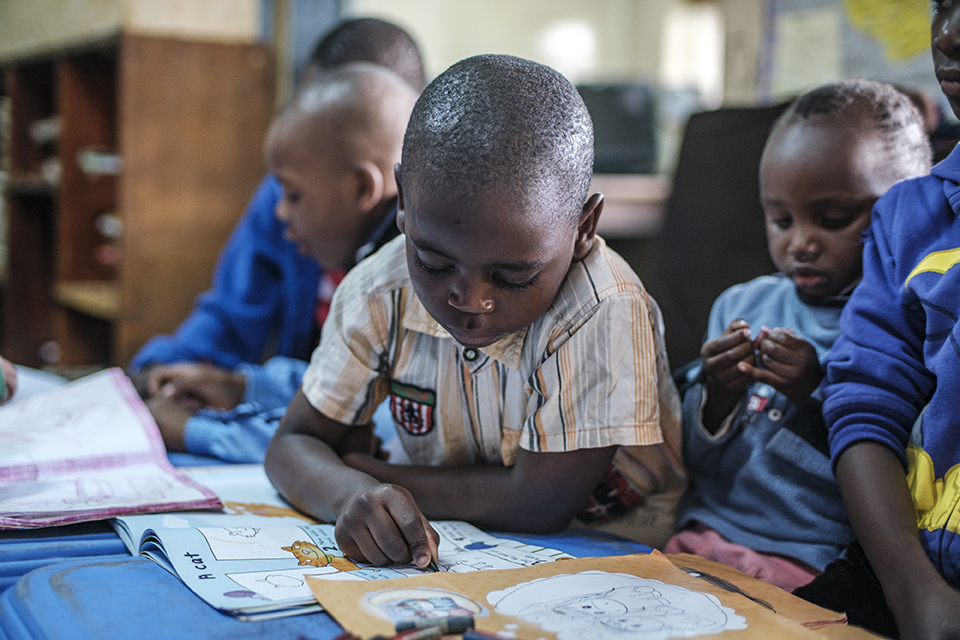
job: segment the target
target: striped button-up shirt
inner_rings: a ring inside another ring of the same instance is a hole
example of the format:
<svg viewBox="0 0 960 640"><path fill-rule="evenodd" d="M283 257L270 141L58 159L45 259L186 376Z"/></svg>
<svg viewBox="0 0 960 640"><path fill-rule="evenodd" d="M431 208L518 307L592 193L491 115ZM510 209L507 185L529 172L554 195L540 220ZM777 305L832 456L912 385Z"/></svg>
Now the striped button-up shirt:
<svg viewBox="0 0 960 640"><path fill-rule="evenodd" d="M426 311L413 290L406 263L403 235L354 268L337 289L321 340L303 380L303 391L311 404L327 417L345 424L368 425L376 408L388 397L401 442L412 463L427 465L483 463L513 464L518 446L533 452L554 452L621 444L613 462L632 490L642 495L665 489L682 476L678 401L665 354L660 311L630 267L599 238L586 259L573 263L552 306L534 324L483 349L468 349L458 344Z"/></svg>

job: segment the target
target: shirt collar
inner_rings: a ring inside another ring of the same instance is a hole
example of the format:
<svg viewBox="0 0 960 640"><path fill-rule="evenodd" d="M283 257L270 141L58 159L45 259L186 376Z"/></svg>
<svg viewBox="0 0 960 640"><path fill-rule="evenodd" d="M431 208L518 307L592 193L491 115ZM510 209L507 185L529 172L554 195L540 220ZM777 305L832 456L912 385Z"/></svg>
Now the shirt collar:
<svg viewBox="0 0 960 640"><path fill-rule="evenodd" d="M407 305L401 322L404 328L435 337L453 340L449 333L428 313L411 287L409 291L410 301ZM511 334L488 346L478 349L482 353L502 363L512 370L518 370L523 344L528 329L524 329Z"/></svg>
<svg viewBox="0 0 960 640"><path fill-rule="evenodd" d="M396 198L386 215L374 229L355 253L354 258L354 264L358 263L378 249L390 240L399 235L399 230L396 224L396 219L398 211L398 206Z"/></svg>

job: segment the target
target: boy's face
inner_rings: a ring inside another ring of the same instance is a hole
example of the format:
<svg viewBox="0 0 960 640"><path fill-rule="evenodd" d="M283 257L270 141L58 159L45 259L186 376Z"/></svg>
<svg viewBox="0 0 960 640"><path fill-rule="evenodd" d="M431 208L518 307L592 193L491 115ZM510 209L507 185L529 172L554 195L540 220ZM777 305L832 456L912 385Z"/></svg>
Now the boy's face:
<svg viewBox="0 0 960 640"><path fill-rule="evenodd" d="M932 52L937 79L955 115L960 116L960 3L955 0L935 0L931 24L932 42Z"/></svg>
<svg viewBox="0 0 960 640"><path fill-rule="evenodd" d="M308 144L309 140L316 140L316 136L307 134L299 127L288 122L272 128L265 145L265 157L268 171L275 175L284 190L275 212L278 218L286 224L285 236L298 247L301 254L309 255L327 268L336 268L350 264L354 249L361 243L358 215L350 209L354 204L349 195L351 184L349 173L338 166L328 149L328 145Z"/></svg>
<svg viewBox="0 0 960 640"><path fill-rule="evenodd" d="M792 280L802 292L815 298L840 295L860 278L862 271L862 234L869 225L872 206L891 185L882 165L886 154L878 136L839 125L822 115L815 115L805 120L793 122L773 135L765 148L760 167L760 192L765 216L769 250L776 267Z"/></svg>
<svg viewBox="0 0 960 640"><path fill-rule="evenodd" d="M553 212L533 205L520 207L497 191L483 193L471 199L441 198L426 194L415 183L401 185L401 212L397 222L405 236L408 267L416 293L431 316L463 346L477 348L487 346L530 325L547 311L557 294L573 261L578 232L572 222L557 220Z"/></svg>

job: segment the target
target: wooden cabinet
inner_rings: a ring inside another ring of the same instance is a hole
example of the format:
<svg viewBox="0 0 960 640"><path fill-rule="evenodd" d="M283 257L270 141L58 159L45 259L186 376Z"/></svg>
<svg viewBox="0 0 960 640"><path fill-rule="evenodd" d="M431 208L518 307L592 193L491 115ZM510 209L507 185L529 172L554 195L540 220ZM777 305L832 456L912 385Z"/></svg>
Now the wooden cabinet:
<svg viewBox="0 0 960 640"><path fill-rule="evenodd" d="M5 191L8 212L9 264L4 306L3 356L25 365L71 368L109 364L126 365L138 348L153 335L172 332L190 310L196 296L208 287L218 253L264 172L261 147L273 109L273 67L267 49L261 45L199 41L139 35L124 35L83 47L9 62L2 67L11 104L8 181Z"/></svg>

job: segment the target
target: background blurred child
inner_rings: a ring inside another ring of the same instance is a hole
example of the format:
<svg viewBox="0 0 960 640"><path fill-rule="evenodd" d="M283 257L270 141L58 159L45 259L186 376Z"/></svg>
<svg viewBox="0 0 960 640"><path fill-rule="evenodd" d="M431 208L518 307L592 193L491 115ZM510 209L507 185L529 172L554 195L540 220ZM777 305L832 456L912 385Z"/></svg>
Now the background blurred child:
<svg viewBox="0 0 960 640"><path fill-rule="evenodd" d="M393 220L385 221L386 237L365 237L354 245L347 240L333 237L334 229L326 232L351 250L346 264L325 261L325 257L301 253L296 245L285 237L287 224L273 215L282 197L282 187L273 175L267 175L260 183L247 208L220 254L211 290L200 296L193 311L172 335L157 336L147 342L130 362L133 372L161 363L200 362L231 368L240 363L259 363L273 354L307 361L317 343L323 312L344 269L350 267L393 236ZM426 83L419 49L410 35L397 25L375 18L354 18L342 21L318 41L299 79L303 87L318 75L352 62L370 62L393 70L418 93Z"/></svg>
<svg viewBox="0 0 960 640"><path fill-rule="evenodd" d="M352 63L315 77L272 123L265 146L267 165L284 192L274 214L286 225L286 237L305 255L328 266L347 267L366 238L389 238L397 234L395 223L397 192L393 168L399 160L404 130L417 93L388 68L368 63ZM147 403L158 424L168 450L210 455L233 462L260 462L281 415L299 386L307 361L278 356L263 365L241 364L231 371L197 363L156 366L147 373L149 397Z"/></svg>
<svg viewBox="0 0 960 640"><path fill-rule="evenodd" d="M603 195L588 195L593 163L593 128L586 106L571 83L549 67L514 57L488 55L461 60L432 82L417 102L406 132L398 178L401 236L352 270L336 293L327 326L303 382L267 452L266 469L275 486L297 507L324 520L335 520L337 541L347 555L379 563L412 560L422 568L436 552L436 535L425 519L463 519L482 527L506 530L550 531L566 527L605 475L619 488L590 519L622 517L642 506L645 491L661 491L679 484L677 399L663 348L659 311L627 264L595 235ZM392 465L369 455L368 439L373 411L388 396L400 439L413 465Z"/></svg>
<svg viewBox="0 0 960 640"><path fill-rule="evenodd" d="M877 204L864 250L864 277L844 312L841 335L827 361L824 409L837 479L859 544L801 592L803 596L827 607L847 612L849 620L888 635L912 638L960 638L960 442L960 347L957 341L960 294L960 149L956 149L927 176L898 184ZM935 0L932 15L932 52L938 81L954 113L960 116L960 2Z"/></svg>
<svg viewBox="0 0 960 640"><path fill-rule="evenodd" d="M861 277L862 238L875 201L898 180L928 172L931 154L920 115L907 97L890 86L866 81L846 81L818 88L799 98L776 123L765 147L760 166L760 188L770 254L780 273L737 285L722 293L712 308L701 360L688 370L683 401L684 458L692 484L681 506L679 524L683 529L664 547L667 553L689 552L713 559L790 590L810 581L854 539L831 469L818 389L823 376L821 362L838 336L841 309Z"/></svg>

